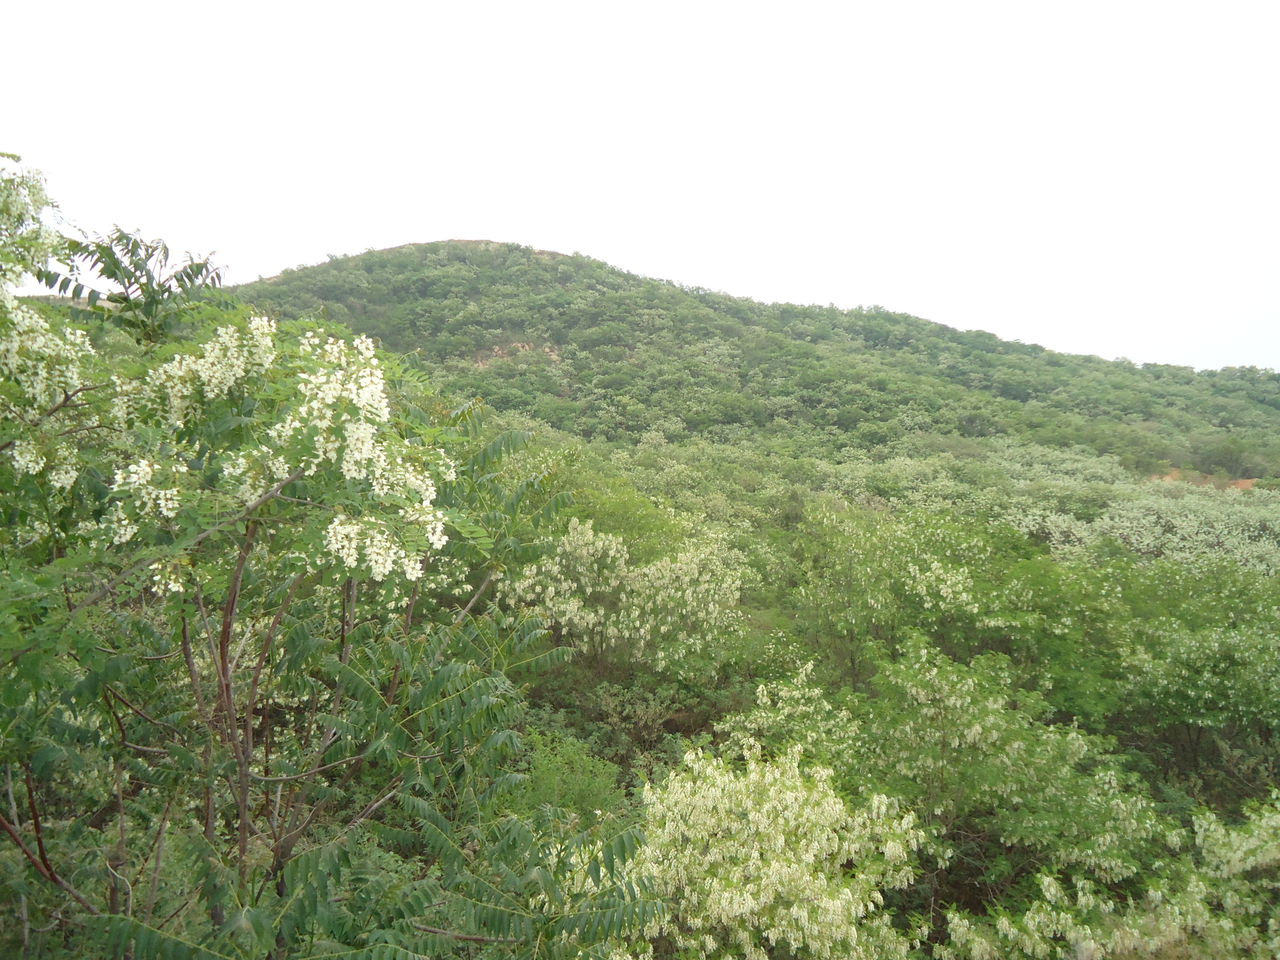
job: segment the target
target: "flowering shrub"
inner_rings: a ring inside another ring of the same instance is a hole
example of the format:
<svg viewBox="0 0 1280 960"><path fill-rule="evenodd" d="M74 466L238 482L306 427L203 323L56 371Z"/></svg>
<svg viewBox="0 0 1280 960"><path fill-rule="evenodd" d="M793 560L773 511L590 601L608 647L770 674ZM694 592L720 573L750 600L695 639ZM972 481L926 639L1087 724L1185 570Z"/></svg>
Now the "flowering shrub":
<svg viewBox="0 0 1280 960"><path fill-rule="evenodd" d="M801 771L798 751L767 761L748 748L744 769L738 770L723 760L692 751L662 787L646 787L645 843L631 868L670 903L670 913L650 923L649 936L668 935L688 957L767 959L776 948L794 957L884 958L908 956L910 942L891 927L883 912L884 890L905 887L915 876L914 852L924 838L912 815L884 796L875 796L851 811L829 785L830 773L822 768Z"/></svg>
<svg viewBox="0 0 1280 960"><path fill-rule="evenodd" d="M595 531L591 522L571 518L564 534L551 543L547 555L505 586L505 595L514 602L536 606L576 647L593 656L625 663L648 659L657 669L680 677L695 678L724 658L742 632L742 615L737 605L746 573L742 556L712 536L685 545L675 556L660 558L646 565L634 565L621 538Z"/></svg>
<svg viewBox="0 0 1280 960"><path fill-rule="evenodd" d="M1277 491L1221 489L1182 482L1157 482L1135 476L1115 458L997 438L983 443L981 459L965 462L945 454L924 458L895 457L882 463L854 463L830 469L829 486L850 501L881 496L897 505L936 510L947 508L1004 523L1050 545L1059 555L1076 556L1101 543L1115 541L1146 557L1191 558L1226 558L1260 571L1273 572L1280 568L1280 523L1277 519Z"/></svg>

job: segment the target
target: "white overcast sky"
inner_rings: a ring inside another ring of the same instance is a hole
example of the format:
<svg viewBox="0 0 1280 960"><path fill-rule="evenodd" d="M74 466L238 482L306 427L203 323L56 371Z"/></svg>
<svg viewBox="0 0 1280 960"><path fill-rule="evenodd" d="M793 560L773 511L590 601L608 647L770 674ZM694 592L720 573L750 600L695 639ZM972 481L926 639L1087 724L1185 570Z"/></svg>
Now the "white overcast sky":
<svg viewBox="0 0 1280 960"><path fill-rule="evenodd" d="M44 173L66 219L93 233L117 223L198 253L214 251L232 283L366 249L451 238L491 239L591 255L633 272L765 300L884 307L1071 352L1207 367L1280 363L1280 2L1036 2L902 2L787 3L539 2L146 3L11 4L0 17L0 72L6 88L0 145Z"/></svg>

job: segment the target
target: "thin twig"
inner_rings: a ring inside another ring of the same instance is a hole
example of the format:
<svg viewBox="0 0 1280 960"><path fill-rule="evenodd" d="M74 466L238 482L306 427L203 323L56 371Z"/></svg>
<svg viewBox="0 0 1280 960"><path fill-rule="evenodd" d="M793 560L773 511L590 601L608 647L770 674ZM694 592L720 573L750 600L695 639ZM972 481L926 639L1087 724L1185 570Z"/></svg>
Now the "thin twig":
<svg viewBox="0 0 1280 960"><path fill-rule="evenodd" d="M140 708L109 684L104 684L104 689L138 716L154 725L166 727L180 736L181 732L175 725L156 719Z"/></svg>
<svg viewBox="0 0 1280 960"><path fill-rule="evenodd" d="M364 753L319 766L298 774L273 776L261 776L250 771L249 776L258 782L271 783L280 783L305 779L318 773L355 761L363 759Z"/></svg>
<svg viewBox="0 0 1280 960"><path fill-rule="evenodd" d="M253 753L253 720L261 675L270 654L276 634L304 579L304 574L298 574L294 579L281 606L277 611L269 627L258 659L252 675L245 710L244 733L245 751L251 758Z"/></svg>
<svg viewBox="0 0 1280 960"><path fill-rule="evenodd" d="M253 523L249 523L239 553L224 608L218 640L216 668L219 674L219 690L223 719L237 764L238 873L241 886L245 883L248 867L249 816L248 809L249 779L251 774L248 757L237 732L230 653L230 642L236 618L245 569L258 529Z"/></svg>
<svg viewBox="0 0 1280 960"><path fill-rule="evenodd" d="M19 914L22 925L22 942L24 953L28 949L31 930L26 894L19 893ZM13 819L14 823L18 824L18 813L13 790L12 765L6 763L5 770L6 790L10 815Z"/></svg>
<svg viewBox="0 0 1280 960"><path fill-rule="evenodd" d="M69 392L64 391L62 399L56 403L33 421L28 422L28 426L33 426L69 405L72 399L82 393L102 388L106 384L85 385ZM16 438L0 443L0 453L14 445Z"/></svg>
<svg viewBox="0 0 1280 960"><path fill-rule="evenodd" d="M520 940L512 938L499 938L470 934L466 934L414 923L414 929L427 933L447 937L458 941L484 943L505 944L520 943Z"/></svg>
<svg viewBox="0 0 1280 960"><path fill-rule="evenodd" d="M495 570L490 570L467 604L459 611L454 620L455 625L461 623L463 619L467 616L488 587L494 578L495 574Z"/></svg>
<svg viewBox="0 0 1280 960"><path fill-rule="evenodd" d="M211 727L212 723L202 689L202 683L198 668L195 662L191 645L189 624L185 614L181 621L181 648L189 674L198 711L206 728Z"/></svg>
<svg viewBox="0 0 1280 960"><path fill-rule="evenodd" d="M139 881L143 869L150 868L151 874L147 897L144 909L144 922L150 924L153 918L155 904L158 893L158 886L162 868L165 836L173 802L171 798L165 805L157 832L157 836L151 852L140 868L138 873L135 877L135 882ZM150 862L152 852L154 856L154 863Z"/></svg>

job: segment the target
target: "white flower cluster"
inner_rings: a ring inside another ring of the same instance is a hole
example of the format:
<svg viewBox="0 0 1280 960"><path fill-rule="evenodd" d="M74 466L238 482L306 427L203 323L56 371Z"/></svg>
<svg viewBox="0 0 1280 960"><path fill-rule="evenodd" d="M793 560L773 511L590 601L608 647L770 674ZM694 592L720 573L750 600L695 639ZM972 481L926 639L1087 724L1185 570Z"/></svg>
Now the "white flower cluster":
<svg viewBox="0 0 1280 960"><path fill-rule="evenodd" d="M830 636L843 638L857 654L857 645L874 638L891 637L905 628L927 630L934 623L963 622L981 614L974 575L991 562L991 546L970 527L948 518L920 511L905 510L895 514L842 510L829 506L816 511L807 524L804 549L806 578L799 593L813 609L815 624Z"/></svg>
<svg viewBox="0 0 1280 960"><path fill-rule="evenodd" d="M574 517L563 536L557 540L546 557L524 570L520 577L502 584L503 594L517 603L536 604L583 649L593 653L603 653L622 639L616 621L622 604L628 556L626 546L620 538L594 531L591 521L581 522Z"/></svg>
<svg viewBox="0 0 1280 960"><path fill-rule="evenodd" d="M1041 897L1033 900L1022 913L1002 914L992 921L956 911L947 913L949 942L935 946L934 956L942 960L1005 960L1011 958L1077 957L1092 960L1173 957L1230 957L1271 958L1280 955L1280 928L1274 916L1275 897L1280 890L1274 871L1280 860L1280 811L1274 804L1253 813L1238 827L1226 828L1211 815L1195 818L1199 860L1187 855L1155 864L1143 897L1117 901L1107 890L1079 877L1069 888L1047 874L1038 876Z"/></svg>
<svg viewBox="0 0 1280 960"><path fill-rule="evenodd" d="M1266 572L1280 571L1280 491L1220 489L1177 481L1159 482L1136 478L1115 457L1068 451L1005 439L991 439L983 461L964 463L946 453L925 459L894 458L881 463L842 464L829 467L828 487L850 500L869 499L875 490L893 490L890 500L931 510L953 508L1008 524L1051 545L1059 554L1076 555L1102 540L1116 539L1142 554L1154 557L1229 556L1243 565ZM974 483L975 471L979 471L983 481Z"/></svg>
<svg viewBox="0 0 1280 960"><path fill-rule="evenodd" d="M56 488L63 490L68 490L74 485L80 474L80 468L76 465L73 451L65 447L60 447L55 462L49 467L47 475L51 484Z"/></svg>
<svg viewBox="0 0 1280 960"><path fill-rule="evenodd" d="M424 549L440 550L447 544L444 515L433 506L438 492L435 477L454 478L454 464L440 451L406 446L389 426L390 403L383 371L372 340L360 336L353 344L307 332L298 342L297 351L284 356L274 373L288 382L284 411L267 430L267 442L236 451L221 461L221 476L227 490L243 504L251 503L299 469L309 477L334 468L344 481L365 482L373 499L391 499L405 527L396 529L385 519L336 515L325 532L325 549L335 562L349 571L363 567L380 581L398 569L409 581L422 578ZM161 382L176 409L190 410L198 389L205 399L220 397L242 380L278 358L272 322L259 318L249 321L247 334L223 327L199 357L179 358L166 366L170 374Z"/></svg>
<svg viewBox="0 0 1280 960"><path fill-rule="evenodd" d="M1126 672L1133 679L1132 688L1140 701L1161 705L1162 715L1168 724L1180 723L1203 729L1280 729L1280 701L1274 693L1280 689L1280 661L1274 629L1268 624L1230 629L1191 630L1158 623L1135 646L1125 662Z"/></svg>
<svg viewBox="0 0 1280 960"><path fill-rule="evenodd" d="M150 566L152 588L158 593L181 593L184 589L178 568L173 563L157 563Z"/></svg>
<svg viewBox="0 0 1280 960"><path fill-rule="evenodd" d="M284 443L303 431L314 431L316 439L311 465L316 466L324 462L341 463L343 475L350 479L375 479L390 469L384 450L376 441L377 427L389 419L390 409L383 372L372 342L366 337L358 337L353 345L332 337L322 343L316 334L308 332L299 343L302 355L320 361L299 375L299 391L302 401L286 419L272 428L271 437L278 443Z"/></svg>
<svg viewBox="0 0 1280 960"><path fill-rule="evenodd" d="M618 655L624 658L649 657L660 669L691 674L706 668L693 662L696 656L703 653L713 659L742 633L742 615L738 605L746 571L745 559L715 537L691 543L673 557L661 558L645 566L633 565L622 539L595 531L590 521L581 522L574 518L546 556L502 588L505 595L516 602L537 605L581 648L596 655Z"/></svg>
<svg viewBox="0 0 1280 960"><path fill-rule="evenodd" d="M343 567L353 571L364 565L375 579L382 581L398 568L407 581L415 581L421 578L424 569L420 556L410 554L391 537L384 525L377 521L352 518L338 514L329 524L324 534L326 548ZM442 548L445 539L441 530L433 544L438 543Z"/></svg>
<svg viewBox="0 0 1280 960"><path fill-rule="evenodd" d="M196 354L180 354L151 373L150 384L152 394L166 411L169 425L181 429L196 410L199 398L213 400L222 399L249 377L269 370L276 357L275 322L265 317L254 317L248 323L248 330L244 333L232 324L218 328L213 338Z"/></svg>
<svg viewBox="0 0 1280 960"><path fill-rule="evenodd" d="M409 498L409 505L399 507L401 517L414 531L398 539L382 521L336 516L326 532L324 543L336 562L349 570L364 566L379 580L399 569L410 581L422 577L423 563L416 542L440 551L447 542L443 515L433 505L438 492L433 470L446 478L454 477L454 466L441 451L406 450L387 429L391 409L384 374L372 340L360 336L353 344L309 332L300 339L297 353L282 360L283 369L272 369L280 354L274 321L260 317L249 319L246 329L225 325L196 353L175 357L154 372L143 392L117 381L115 412L121 422L131 422L150 404L158 407L170 426L180 428L197 412L200 403L221 399L250 380L272 372L290 379L295 403L267 431L267 443L237 451L221 461L222 477L229 491L243 504L251 503L300 467L310 476L334 466L345 480L367 482L374 497ZM151 484L145 461L128 468L117 477L117 489L133 489L143 511L170 517L177 507L176 490L158 490ZM128 524L120 522L118 537L129 531Z"/></svg>
<svg viewBox="0 0 1280 960"><path fill-rule="evenodd" d="M31 440L21 439L15 442L9 451L14 463L15 470L19 474L37 474L45 467L45 456Z"/></svg>
<svg viewBox="0 0 1280 960"><path fill-rule="evenodd" d="M0 256L0 288L7 288L20 282L25 275L44 265L57 243L57 234L41 218L42 211L50 205L43 180L38 173L10 167L7 158L0 156L0 235L4 240L3 256Z"/></svg>
<svg viewBox="0 0 1280 960"><path fill-rule="evenodd" d="M32 440L25 438L15 440L9 452L13 461L15 471L19 474L38 474L44 471L49 482L55 489L66 490L73 486L80 473L80 469L76 462L76 453L64 443L56 443L50 455Z"/></svg>
<svg viewBox="0 0 1280 960"><path fill-rule="evenodd" d="M866 714L851 762L890 772L907 788L919 791L919 810L941 826L983 810L999 811L984 828L1008 845L1035 850L1040 861L1064 871L1085 871L1110 884L1132 876L1137 868L1132 850L1160 835L1167 825L1144 794L1125 788L1115 761L1075 728L1044 724L1034 717L1035 695L1015 688L1008 661L993 654L977 658L970 664L960 664L921 642L907 646L900 661L884 666L876 680L881 697ZM953 762L956 755L967 758L962 770Z"/></svg>
<svg viewBox="0 0 1280 960"><path fill-rule="evenodd" d="M747 569L745 558L718 539L707 538L689 545L673 557L662 558L633 571L629 582L634 634L638 641L637 649L651 656L658 668L693 677L705 673L705 665L695 662L696 655L708 653L714 662L740 638L745 624L739 604Z"/></svg>
<svg viewBox="0 0 1280 960"><path fill-rule="evenodd" d="M0 417L17 429L9 452L17 475L44 473L54 489L68 490L80 475L76 452L65 443L31 436L36 427L49 411L86 385L85 363L95 354L84 331L47 321L35 311L19 302L10 288L24 276L44 266L56 247L57 235L41 221L41 210L49 204L39 175L7 169L7 161L0 156L0 269L0 389Z"/></svg>
<svg viewBox="0 0 1280 960"><path fill-rule="evenodd" d="M443 549L448 540L444 527L445 518L441 512L425 504L421 504L402 508L401 515L405 521L416 526L425 536L431 547L437 551Z"/></svg>
<svg viewBox="0 0 1280 960"><path fill-rule="evenodd" d="M137 533L139 528L137 523L125 510L123 504L118 501L111 505L101 527L111 531L111 543L118 546L131 540Z"/></svg>
<svg viewBox="0 0 1280 960"><path fill-rule="evenodd" d="M85 528L85 535L101 529L109 532L112 545L119 545L127 542L137 535L142 521L149 519L171 519L176 516L181 504L181 494L178 486L161 485L156 482L160 476L174 484L179 476L187 473L187 466L178 460L164 466L145 459L140 459L115 472L112 489L117 499L112 504L102 522L92 529Z"/></svg>
<svg viewBox="0 0 1280 960"><path fill-rule="evenodd" d="M287 478L292 473L288 462L270 446L261 445L233 455L222 461L222 475L224 480L235 485L234 494L239 502L247 505L261 496L273 485Z"/></svg>
<svg viewBox="0 0 1280 960"><path fill-rule="evenodd" d="M757 750L742 773L716 758L693 751L662 788L645 787L647 845L640 850L632 866L671 904L671 913L652 922L648 935L668 935L689 957L767 959L776 947L793 957L866 959L907 956L911 945L878 911L883 904L883 889L904 887L914 878L913 853L924 839L911 813L901 813L892 800L878 796L852 814L831 787L826 769L801 772L797 750L772 762L760 761Z"/></svg>
<svg viewBox="0 0 1280 960"><path fill-rule="evenodd" d="M0 377L12 381L37 409L37 415L60 398L63 392L80 386L80 359L92 351L83 332L76 330L55 331L41 316L19 302L11 290L25 275L42 267L54 250L56 235L41 221L41 212L49 203L38 174L0 169L0 235L4 242L0 257ZM20 417L22 412L5 402L6 414ZM0 157L0 168L7 166L5 159Z"/></svg>
<svg viewBox="0 0 1280 960"><path fill-rule="evenodd" d="M176 515L180 504L178 487L159 487L152 482L159 467L146 459L141 459L122 470L116 471L113 487L114 492L131 494L140 515L154 515L168 519ZM187 473L187 466L180 462L174 462L167 467L170 475Z"/></svg>
<svg viewBox="0 0 1280 960"><path fill-rule="evenodd" d="M299 460L311 473L326 463L337 464L344 478L369 482L376 496L411 494L420 501L409 512L417 511L421 523L430 528L430 541L439 548L445 544L439 515L431 509L437 493L435 479L426 467L391 451L381 436L391 412L384 374L372 340L359 336L352 345L332 337L323 341L311 331L300 340L301 355L319 361L301 372L297 381L302 402L268 432L272 441L280 447L302 438L310 449ZM447 480L454 477L454 465L439 450L437 466Z"/></svg>
<svg viewBox="0 0 1280 960"><path fill-rule="evenodd" d="M8 291L0 286L0 379L13 382L28 403L19 407L6 401L3 405L6 415L21 420L38 415L84 385L83 361L95 354L86 334L78 329L67 327L56 329L32 310L18 302Z"/></svg>
<svg viewBox="0 0 1280 960"><path fill-rule="evenodd" d="M777 742L800 745L807 756L823 763L838 763L854 756L861 724L847 709L834 707L812 677L814 665L810 660L792 678L761 685L757 688L757 706L754 710L728 717L715 728L727 737L725 751L732 753L745 752L752 742Z"/></svg>
<svg viewBox="0 0 1280 960"><path fill-rule="evenodd" d="M1260 808L1243 827L1226 827L1209 816L1197 820L1197 850L1189 850L1185 830L1157 812L1149 798L1126 779L1116 758L1076 729L1041 723L1034 693L1015 688L1007 660L985 656L963 665L921 644L908 646L900 661L880 665L874 698L851 701L856 709L833 709L805 671L791 681L763 687L756 710L721 724L732 745L749 747L753 733L774 746L796 740L807 744L806 753L835 764L839 787L846 794L887 786L927 816L931 838L923 848L945 868L954 828L984 833L1040 865L1039 892L1020 912L976 916L958 911L949 914L950 941L933 947L937 958L992 960L1014 957L1158 957L1173 944L1197 944L1185 956L1272 956L1273 943L1251 953L1265 909L1280 889L1280 803ZM1114 892L1122 885L1146 890L1141 899Z"/></svg>

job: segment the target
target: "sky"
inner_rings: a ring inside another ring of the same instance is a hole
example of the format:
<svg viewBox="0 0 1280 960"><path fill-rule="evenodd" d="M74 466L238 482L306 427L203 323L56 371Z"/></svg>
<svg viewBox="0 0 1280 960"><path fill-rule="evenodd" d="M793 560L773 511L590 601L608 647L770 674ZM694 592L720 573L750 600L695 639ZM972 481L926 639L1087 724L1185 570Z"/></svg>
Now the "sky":
<svg viewBox="0 0 1280 960"><path fill-rule="evenodd" d="M592 256L635 273L768 301L877 306L1064 351L1201 367L1280 365L1280 3L1110 0L918 2L533 2L163 3L69 1L50 9L16 3L4 13L0 147L42 172L67 224L98 234L117 224L217 261L231 284L362 250L452 238L488 239Z"/></svg>

